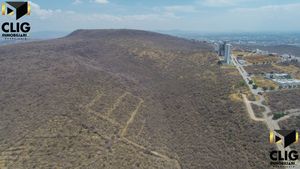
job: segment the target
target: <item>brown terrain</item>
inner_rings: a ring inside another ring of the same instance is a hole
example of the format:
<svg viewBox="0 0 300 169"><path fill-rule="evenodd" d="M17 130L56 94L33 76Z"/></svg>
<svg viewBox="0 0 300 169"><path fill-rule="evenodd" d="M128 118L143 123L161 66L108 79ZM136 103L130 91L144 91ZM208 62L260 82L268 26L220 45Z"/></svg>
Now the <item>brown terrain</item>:
<svg viewBox="0 0 300 169"><path fill-rule="evenodd" d="M300 57L300 47L295 45L266 45L268 46L260 45L238 45L239 48L249 50L254 50L258 49L271 52L273 53L277 53L281 55L284 54L289 54L294 55L298 57Z"/></svg>
<svg viewBox="0 0 300 169"><path fill-rule="evenodd" d="M249 63L254 64L263 64L261 63L265 64L269 63L278 62L279 60L279 58L274 56L270 56L258 55L254 55L250 56L247 56L243 58Z"/></svg>
<svg viewBox="0 0 300 169"><path fill-rule="evenodd" d="M270 64L266 64L262 65L252 65L246 66L244 67L246 71L250 74L261 75L261 74L274 72L275 73L284 73L284 71L278 68L274 67L274 65Z"/></svg>
<svg viewBox="0 0 300 169"><path fill-rule="evenodd" d="M243 103L236 92L239 90L241 79L236 69L224 69L217 65L217 58L208 44L150 32L131 30L78 30L64 38L45 41L4 46L0 48L0 168L15 169L49 168L118 169L263 169L270 168L268 151L275 146L268 143L268 129L263 123L255 122L248 117Z"/></svg>
<svg viewBox="0 0 300 169"><path fill-rule="evenodd" d="M272 111L273 112L283 112L292 109L299 109L300 107L300 89L294 89L292 90L285 90L267 93L266 95L268 104L269 104Z"/></svg>

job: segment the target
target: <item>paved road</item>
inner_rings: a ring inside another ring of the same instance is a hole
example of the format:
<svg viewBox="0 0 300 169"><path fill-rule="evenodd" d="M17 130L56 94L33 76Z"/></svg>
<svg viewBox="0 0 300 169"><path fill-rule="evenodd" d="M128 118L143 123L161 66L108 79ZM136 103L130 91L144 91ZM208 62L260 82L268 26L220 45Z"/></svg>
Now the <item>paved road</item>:
<svg viewBox="0 0 300 169"><path fill-rule="evenodd" d="M263 92L262 88L253 89L253 86L249 84L249 81L253 81L252 79L245 70L243 66L239 64L236 58L237 57L232 56L233 63L236 67L239 72L244 80L248 86L250 90L254 95L258 95L258 93Z"/></svg>

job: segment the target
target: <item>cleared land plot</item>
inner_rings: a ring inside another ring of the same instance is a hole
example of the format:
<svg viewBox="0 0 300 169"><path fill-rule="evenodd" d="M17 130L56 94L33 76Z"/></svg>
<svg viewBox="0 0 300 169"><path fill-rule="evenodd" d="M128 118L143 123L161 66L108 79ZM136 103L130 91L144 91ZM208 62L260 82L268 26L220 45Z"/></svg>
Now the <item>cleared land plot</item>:
<svg viewBox="0 0 300 169"><path fill-rule="evenodd" d="M244 67L247 72L253 74L261 74L273 72L276 73L286 73L290 74L293 78L300 79L300 69L299 64L295 63L277 63L279 64L274 64L256 65L252 65Z"/></svg>
<svg viewBox="0 0 300 169"><path fill-rule="evenodd" d="M252 52L248 52L238 51L233 51L233 54L239 57L244 57L251 56L254 54Z"/></svg>
<svg viewBox="0 0 300 169"><path fill-rule="evenodd" d="M278 69L282 71L283 72L290 74L293 78L300 79L300 67L296 66L292 64L274 64L273 66Z"/></svg>
<svg viewBox="0 0 300 169"><path fill-rule="evenodd" d="M256 77L252 78L254 80L255 84L259 86L260 87L266 87L268 89L273 88L273 90L279 87L276 83L271 80L265 78L260 76L254 76Z"/></svg>
<svg viewBox="0 0 300 169"><path fill-rule="evenodd" d="M271 64L267 64L265 65L255 65L245 66L244 68L248 73L253 74L261 74L273 72L279 73L283 73L284 72L280 69L276 67L275 67Z"/></svg>

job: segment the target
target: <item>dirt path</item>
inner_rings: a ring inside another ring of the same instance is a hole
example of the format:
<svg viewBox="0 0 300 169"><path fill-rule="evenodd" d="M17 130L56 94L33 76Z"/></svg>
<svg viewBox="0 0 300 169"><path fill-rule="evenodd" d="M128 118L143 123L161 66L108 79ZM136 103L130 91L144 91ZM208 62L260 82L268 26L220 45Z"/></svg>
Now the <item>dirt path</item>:
<svg viewBox="0 0 300 169"><path fill-rule="evenodd" d="M179 163L176 159L173 159L167 156L155 151L152 151L147 148L136 143L131 141L126 138L123 138L123 142L124 141L129 144L131 144L131 145L144 151L147 151L148 154L161 158L167 161L171 161L175 163L177 169L181 169L181 167Z"/></svg>
<svg viewBox="0 0 300 169"><path fill-rule="evenodd" d="M126 138L125 136L127 132L129 126L133 123L136 116L141 107L144 103L144 101L141 97L140 100L134 111L131 113L130 117L123 128L119 133L120 133L120 141L122 141L135 147L136 148L143 150L143 152L147 153L147 154L155 156L164 160L172 162L176 166L175 169L181 169L180 163L176 159L168 157L169 156L159 153L160 152L150 150L142 145L140 145ZM126 92L120 96L112 106L110 110L105 114L109 114L107 115L103 115L100 113L98 113L91 108L103 95L103 93L98 91L95 97L91 100L92 101L85 106L84 105L85 110L100 118L109 122L114 125L118 126L122 125L116 122L116 121L112 119L108 116L112 111L116 109L116 108L128 94L132 94L128 92ZM143 129L143 125L141 129L142 130ZM0 160L0 165L1 163L1 158Z"/></svg>
<svg viewBox="0 0 300 169"><path fill-rule="evenodd" d="M107 112L107 116L111 116L110 115L118 106L121 102L126 96L127 94L128 96L129 92L126 92L123 94L118 98L117 99L117 100L113 105Z"/></svg>
<svg viewBox="0 0 300 169"><path fill-rule="evenodd" d="M144 102L144 100L140 99L140 101L135 110L132 112L130 117L128 121L127 121L125 126L122 131L120 135L122 137L124 137L130 124L133 122L136 115L138 111Z"/></svg>
<svg viewBox="0 0 300 169"><path fill-rule="evenodd" d="M300 116L300 109L292 109L294 110L285 111L287 112L291 112L286 115L276 120L277 122L277 123L281 121L285 120L294 116Z"/></svg>
<svg viewBox="0 0 300 169"><path fill-rule="evenodd" d="M249 101L246 96L246 95L243 94L242 96L247 109L247 111L249 115L250 118L255 121L260 121L258 122L266 121L264 119L260 118L258 118L256 117L251 105Z"/></svg>

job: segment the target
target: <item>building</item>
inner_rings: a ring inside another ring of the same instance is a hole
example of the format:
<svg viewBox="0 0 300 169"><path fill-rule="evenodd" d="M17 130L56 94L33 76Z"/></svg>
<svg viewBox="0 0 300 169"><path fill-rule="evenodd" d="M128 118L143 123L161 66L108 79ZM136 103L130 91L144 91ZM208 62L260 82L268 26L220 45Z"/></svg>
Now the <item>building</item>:
<svg viewBox="0 0 300 169"><path fill-rule="evenodd" d="M237 60L240 65L246 65L247 63L245 60L241 59L238 58Z"/></svg>
<svg viewBox="0 0 300 169"><path fill-rule="evenodd" d="M284 54L280 56L282 61L285 62L300 62L300 58L293 55L288 54Z"/></svg>
<svg viewBox="0 0 300 169"><path fill-rule="evenodd" d="M225 61L227 64L231 64L232 63L231 54L231 45L230 44L226 44L225 47Z"/></svg>
<svg viewBox="0 0 300 169"><path fill-rule="evenodd" d="M300 88L300 80L294 79L273 79L273 81L277 83L280 87L281 88Z"/></svg>
<svg viewBox="0 0 300 169"><path fill-rule="evenodd" d="M231 54L231 45L229 43L225 42L219 42L218 47L218 54L219 56L223 56L224 57L224 61L226 64L230 64L232 63Z"/></svg>
<svg viewBox="0 0 300 169"><path fill-rule="evenodd" d="M225 48L226 42L219 42L218 47L218 55L221 56L225 56Z"/></svg>
<svg viewBox="0 0 300 169"><path fill-rule="evenodd" d="M270 53L268 51L264 51L259 49L256 49L255 52L257 54L264 55L268 55Z"/></svg>
<svg viewBox="0 0 300 169"><path fill-rule="evenodd" d="M266 78L271 79L280 79L278 80L283 79L292 79L290 75L285 73L267 73L266 76Z"/></svg>
<svg viewBox="0 0 300 169"><path fill-rule="evenodd" d="M270 79L279 85L281 89L282 88L286 89L289 88L300 88L300 80L294 79L288 74L284 73L268 73L267 75L266 73L266 78Z"/></svg>
<svg viewBox="0 0 300 169"><path fill-rule="evenodd" d="M213 44L214 48L214 50L217 54L218 53L219 56L219 43L214 42Z"/></svg>

